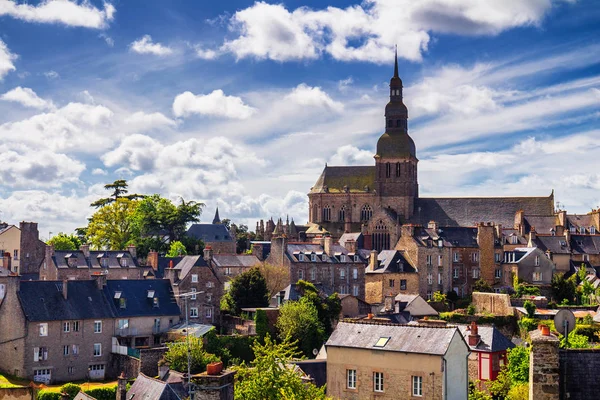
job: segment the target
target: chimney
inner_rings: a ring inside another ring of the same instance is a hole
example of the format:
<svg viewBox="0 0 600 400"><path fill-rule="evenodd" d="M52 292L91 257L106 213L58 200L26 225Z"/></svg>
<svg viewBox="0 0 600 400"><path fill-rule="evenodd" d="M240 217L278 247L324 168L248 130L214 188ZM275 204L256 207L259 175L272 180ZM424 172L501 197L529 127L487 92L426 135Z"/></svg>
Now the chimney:
<svg viewBox="0 0 600 400"><path fill-rule="evenodd" d="M477 324L473 321L470 326L470 331L468 337L468 343L470 347L476 347L480 340L480 336L478 333L478 329Z"/></svg>
<svg viewBox="0 0 600 400"><path fill-rule="evenodd" d="M532 225L529 234L530 237L530 241L535 240L537 236L535 227L533 226Z"/></svg>
<svg viewBox="0 0 600 400"><path fill-rule="evenodd" d="M378 254L376 250L372 250L370 253L369 262L367 269L369 271L374 271L377 266L378 266L378 260L377 258Z"/></svg>
<svg viewBox="0 0 600 400"><path fill-rule="evenodd" d="M127 249L128 251L134 259L137 258L136 246L132 244L131 244L127 246Z"/></svg>
<svg viewBox="0 0 600 400"><path fill-rule="evenodd" d="M210 262L213 258L213 250L211 246L209 245L207 245L204 249L204 260L208 262Z"/></svg>
<svg viewBox="0 0 600 400"><path fill-rule="evenodd" d="M514 229L516 229L519 231L519 235L524 236L525 232L524 231L524 210L520 210L516 212L514 222Z"/></svg>
<svg viewBox="0 0 600 400"><path fill-rule="evenodd" d="M432 220L430 221L429 221L428 225L428 229L432 229L437 231L438 227L438 225L436 221Z"/></svg>
<svg viewBox="0 0 600 400"><path fill-rule="evenodd" d="M356 253L357 251L357 242L353 239L348 239L344 244L345 248L351 253Z"/></svg>
<svg viewBox="0 0 600 400"><path fill-rule="evenodd" d="M567 212L562 210L559 210L557 213L558 221L559 225L563 227L563 228L567 228Z"/></svg>
<svg viewBox="0 0 600 400"><path fill-rule="evenodd" d="M393 312L394 310L394 303L395 297L394 295L390 293L391 294L386 295L384 301L384 305L386 313L387 312Z"/></svg>
<svg viewBox="0 0 600 400"><path fill-rule="evenodd" d="M331 249L333 242L333 238L329 235L324 238L324 243L323 245L325 254L326 254L329 256L331 256Z"/></svg>
<svg viewBox="0 0 600 400"><path fill-rule="evenodd" d="M62 286L62 294L64 299L67 300L68 298L68 281L67 279L63 279Z"/></svg>
<svg viewBox="0 0 600 400"><path fill-rule="evenodd" d="M411 224L406 224L401 226L401 236L410 237L414 236L415 226Z"/></svg>
<svg viewBox="0 0 600 400"><path fill-rule="evenodd" d="M170 365L168 362L164 362L164 360L162 360L162 364L161 362L158 367L159 373L158 375L159 379L164 381L166 377L170 370Z"/></svg>
<svg viewBox="0 0 600 400"><path fill-rule="evenodd" d="M118 378L117 391L116 396L116 400L126 400L127 394L127 379L124 372L122 372Z"/></svg>
<svg viewBox="0 0 600 400"><path fill-rule="evenodd" d="M502 225L500 224L496 224L495 227L495 233L497 238L500 239L502 238Z"/></svg>
<svg viewBox="0 0 600 400"><path fill-rule="evenodd" d="M96 272L92 275L92 279L95 280L97 289L102 290L106 284L107 279L107 275L101 272Z"/></svg>
<svg viewBox="0 0 600 400"><path fill-rule="evenodd" d="M46 245L45 252L46 259L48 259L54 256L55 252L54 246L52 245Z"/></svg>
<svg viewBox="0 0 600 400"><path fill-rule="evenodd" d="M148 253L147 258L147 265L148 265L155 271L159 270L158 269L158 258L159 256L157 251L152 250Z"/></svg>
<svg viewBox="0 0 600 400"><path fill-rule="evenodd" d="M89 244L82 244L79 249L81 250L83 254L86 259L89 259L90 255L90 248Z"/></svg>
<svg viewBox="0 0 600 400"><path fill-rule="evenodd" d="M269 258L272 263L279 266L284 266L284 256L287 249L287 243L285 237L278 237L271 240L271 249Z"/></svg>

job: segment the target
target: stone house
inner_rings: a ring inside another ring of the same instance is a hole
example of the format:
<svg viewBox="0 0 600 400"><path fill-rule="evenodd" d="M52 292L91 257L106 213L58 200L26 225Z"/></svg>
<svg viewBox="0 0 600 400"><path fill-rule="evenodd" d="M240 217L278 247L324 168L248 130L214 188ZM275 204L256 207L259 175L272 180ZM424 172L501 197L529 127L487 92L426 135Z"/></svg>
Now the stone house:
<svg viewBox="0 0 600 400"><path fill-rule="evenodd" d="M253 267L260 265L260 260L254 254L213 254L212 257L208 262L224 283L247 271Z"/></svg>
<svg viewBox="0 0 600 400"><path fill-rule="evenodd" d="M373 304L379 304L384 302L385 296L390 295L395 296L399 294L419 294L419 278L418 273L414 267L404 258L401 251L393 250L382 250L379 254L374 250L372 250L370 256L368 265L365 274L365 278L366 302Z"/></svg>
<svg viewBox="0 0 600 400"><path fill-rule="evenodd" d="M513 275L530 284L537 285L549 285L556 268L553 262L548 258L547 254L538 248L522 247L524 248L517 248L511 251L505 251L504 253L502 286L513 287Z"/></svg>
<svg viewBox="0 0 600 400"><path fill-rule="evenodd" d="M224 292L224 283L219 277L216 271L211 267L207 261L212 259L213 255L211 247L204 248L204 257L200 256L183 256L180 261L171 268L164 269L164 277L171 282L177 301L181 310L181 318L185 318L186 302L190 323L211 324L220 324L220 302ZM181 296L187 294L187 296Z"/></svg>
<svg viewBox="0 0 600 400"><path fill-rule="evenodd" d="M219 214L217 209L212 224L192 224L187 231L186 235L197 240L202 240L206 247L210 246L216 254L232 254L236 254L236 237L235 232L229 230L225 225L221 224Z"/></svg>
<svg viewBox="0 0 600 400"><path fill-rule="evenodd" d="M417 397L431 399L465 400L468 396L468 373L467 360L469 348L456 327L433 327L417 325L402 325L371 322L352 322L342 321L338 325L326 344L327 356L327 394L335 398L351 399L392 399Z"/></svg>
<svg viewBox="0 0 600 400"><path fill-rule="evenodd" d="M31 222L21 222L18 227L11 225L4 224L0 225L0 258L3 258L5 253L9 253L11 258L11 272L20 274L27 278L37 279L36 275L44 258L45 243L39 240L39 233L37 223Z"/></svg>
<svg viewBox="0 0 600 400"><path fill-rule="evenodd" d="M109 279L141 279L143 270L140 267L137 259L135 246L128 246L127 250L113 251L90 251L89 245L81 245L80 250L72 251L65 251L55 250L53 246L49 245L46 248L44 261L40 269L40 280L62 280L66 279L71 280L86 280L98 273L103 273Z"/></svg>
<svg viewBox="0 0 600 400"><path fill-rule="evenodd" d="M368 261L357 251L350 251L338 244L334 244L332 237L316 238L316 243L298 242L289 243L285 237L279 237L272 240L270 254L265 261L274 265L282 265L289 268L291 285L299 280L305 280L315 284L321 284L330 291L342 294L350 294L361 299L365 299L365 268Z"/></svg>

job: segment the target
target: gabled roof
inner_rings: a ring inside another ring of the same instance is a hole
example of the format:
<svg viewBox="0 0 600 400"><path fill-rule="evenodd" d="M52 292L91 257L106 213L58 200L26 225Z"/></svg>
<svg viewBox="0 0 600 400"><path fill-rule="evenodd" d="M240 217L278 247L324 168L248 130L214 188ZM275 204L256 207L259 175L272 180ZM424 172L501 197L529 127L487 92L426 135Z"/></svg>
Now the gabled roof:
<svg viewBox="0 0 600 400"><path fill-rule="evenodd" d="M73 269L92 268L98 269L131 268L139 267L137 259L128 250L114 251L90 251L90 255L87 259L82 250L67 251L63 250L55 250L52 260L56 267L61 269L65 269L69 268ZM108 260L106 268L102 264L104 259ZM123 259L127 260L125 267L122 262Z"/></svg>
<svg viewBox="0 0 600 400"><path fill-rule="evenodd" d="M504 252L505 257L504 259L504 263L518 264L531 254L536 251L542 251L534 247L523 247L519 248L515 248L514 250ZM515 259L510 258L511 253L515 255Z"/></svg>
<svg viewBox="0 0 600 400"><path fill-rule="evenodd" d="M378 264L373 271L367 269L366 273L387 273L410 272L417 272L404 257L400 251L396 250L382 250L377 256Z"/></svg>
<svg viewBox="0 0 600 400"><path fill-rule="evenodd" d="M343 233L339 240L340 245L344 246L345 247L346 242L351 241L352 241L356 242L357 248L362 248L363 244L364 238L361 232L355 232L351 233Z"/></svg>
<svg viewBox="0 0 600 400"><path fill-rule="evenodd" d="M447 351L454 336L459 334L457 327L429 327L418 325L402 325L352 322L341 321L337 326L327 342L326 347L336 347L357 348L375 351L383 351L425 354L443 356ZM381 346L385 340L379 341L384 338L389 338L385 344Z"/></svg>
<svg viewBox="0 0 600 400"><path fill-rule="evenodd" d="M461 226L466 227L475 226L480 222L492 222L507 227L513 227L516 212L521 210L530 215L551 215L554 211L554 194L546 197L477 197L455 198L419 198L415 200L415 214L410 222L416 223L426 226L430 220L434 220L441 226Z"/></svg>
<svg viewBox="0 0 600 400"><path fill-rule="evenodd" d="M564 236L541 236L537 235L535 239L532 241L534 245L544 252L549 251L555 254L570 254L571 252L569 244Z"/></svg>
<svg viewBox="0 0 600 400"><path fill-rule="evenodd" d="M430 306L421 296L417 295L412 295L398 294L395 298L396 313L405 312L409 312L411 317L434 316L439 315L437 311Z"/></svg>
<svg viewBox="0 0 600 400"><path fill-rule="evenodd" d="M326 166L313 187L311 188L310 193L343 193L346 185L349 193L364 193L367 186L371 192L374 188L375 176L375 166Z"/></svg>
<svg viewBox="0 0 600 400"><path fill-rule="evenodd" d="M88 394L87 394L82 391L80 391L74 398L73 400L95 400L97 399L93 397Z"/></svg>
<svg viewBox="0 0 600 400"><path fill-rule="evenodd" d="M589 228L594 225L593 215L589 214L582 215L572 214L568 214L567 217L568 227L578 227L576 228L583 227L589 232Z"/></svg>
<svg viewBox="0 0 600 400"><path fill-rule="evenodd" d="M171 286L170 281L166 279L142 279L140 280L108 280L104 289L104 293L109 302L114 315L118 317L159 316L169 316L180 315L180 309L176 302ZM120 308L120 299L125 299L125 308ZM154 298L158 298L158 304L155 304Z"/></svg>
<svg viewBox="0 0 600 400"><path fill-rule="evenodd" d="M156 272L156 277L161 279L164 278L164 273L165 269L170 268L171 264L171 260L172 262L173 267L179 263L183 258L183 256L177 257L167 257L159 256L158 259L158 267Z"/></svg>
<svg viewBox="0 0 600 400"><path fill-rule="evenodd" d="M234 241L230 233L225 225L219 224L192 224L188 230L187 235L192 237L196 239L199 239L206 243L213 242L229 242Z"/></svg>
<svg viewBox="0 0 600 400"><path fill-rule="evenodd" d="M60 281L21 281L18 295L24 314L29 321L79 320L88 319L101 319L114 317L111 306L101 290L97 288L95 280L69 280L64 283ZM67 284L67 300L63 296L63 284Z"/></svg>
<svg viewBox="0 0 600 400"><path fill-rule="evenodd" d="M181 400L181 398L171 386L172 385L149 377L140 372L138 376L127 393L127 400Z"/></svg>
<svg viewBox="0 0 600 400"><path fill-rule="evenodd" d="M283 301L287 301L289 300L296 301L301 298L301 293L297 289L297 284L293 284L289 285L281 291L285 292ZM322 284L316 283L318 284L313 284L319 293L322 297L326 297L332 295L333 293L330 288ZM277 293L271 297L274 300L276 300L280 293Z"/></svg>
<svg viewBox="0 0 600 400"><path fill-rule="evenodd" d="M524 215L525 231L528 232L533 228L535 228L535 231L540 234L550 234L552 230L556 230L556 226L560 225L558 219L557 215Z"/></svg>
<svg viewBox="0 0 600 400"><path fill-rule="evenodd" d="M218 267L252 267L260 264L260 260L254 255L242 254L217 254L213 255L214 264Z"/></svg>
<svg viewBox="0 0 600 400"><path fill-rule="evenodd" d="M513 343L507 338L496 328L492 326L478 326L478 333L480 336L480 341L474 346L468 346L473 350L484 352L496 352L503 351L515 347L515 344ZM468 335L471 333L469 325L457 325L461 333L467 344L468 344Z"/></svg>
<svg viewBox="0 0 600 400"><path fill-rule="evenodd" d="M570 245L572 250L572 254L600 254L600 236L591 235L571 235Z"/></svg>

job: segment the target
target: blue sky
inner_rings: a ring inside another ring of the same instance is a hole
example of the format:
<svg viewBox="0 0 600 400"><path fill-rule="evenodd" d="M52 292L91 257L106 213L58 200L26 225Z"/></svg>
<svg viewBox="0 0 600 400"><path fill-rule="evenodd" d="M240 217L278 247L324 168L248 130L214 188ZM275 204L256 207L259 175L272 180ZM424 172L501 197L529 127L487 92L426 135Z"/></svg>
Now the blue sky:
<svg viewBox="0 0 600 400"><path fill-rule="evenodd" d="M307 222L307 193L327 161L331 165L371 165L376 139L384 131L383 110L392 69L394 44L398 45L410 133L417 145L420 190L422 196L478 196L547 195L554 189L562 208L583 214L600 205L600 128L600 8L594 0L447 0L289 1L282 3L242 1L79 1L57 0L20 2L0 0L0 219L13 223L23 220L38 220L42 236L82 226L92 211L88 204L103 194L102 185L119 178L128 179L133 191L206 202L206 222L218 204L221 216L254 226L256 219L290 215L299 223Z"/></svg>

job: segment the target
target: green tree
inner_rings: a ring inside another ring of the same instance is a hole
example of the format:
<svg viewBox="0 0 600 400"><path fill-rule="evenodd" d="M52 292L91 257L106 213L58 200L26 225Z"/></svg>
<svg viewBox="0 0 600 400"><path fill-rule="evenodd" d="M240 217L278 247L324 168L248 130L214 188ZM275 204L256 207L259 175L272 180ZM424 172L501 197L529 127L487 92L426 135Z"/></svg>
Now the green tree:
<svg viewBox="0 0 600 400"><path fill-rule="evenodd" d="M536 308L535 304L531 301L530 300L526 300L523 305L523 306L525 309L529 318L534 318L535 314Z"/></svg>
<svg viewBox="0 0 600 400"><path fill-rule="evenodd" d="M269 323L266 311L261 309L257 309L255 315L256 333L258 337L261 341L265 338L269 331Z"/></svg>
<svg viewBox="0 0 600 400"><path fill-rule="evenodd" d="M479 390L477 384L480 381L474 382L470 381L469 383L469 387L468 400L492 400L491 396L485 392L481 390Z"/></svg>
<svg viewBox="0 0 600 400"><path fill-rule="evenodd" d="M185 246L182 242L178 241L173 241L170 246L169 251L166 256L169 257L178 257L182 256L187 255L187 251Z"/></svg>
<svg viewBox="0 0 600 400"><path fill-rule="evenodd" d="M494 293L493 289L488 282L481 278L480 277L473 285L473 292L479 292Z"/></svg>
<svg viewBox="0 0 600 400"><path fill-rule="evenodd" d="M529 400L529 384L525 383L521 383L514 386L509 389L507 398L510 400Z"/></svg>
<svg viewBox="0 0 600 400"><path fill-rule="evenodd" d="M72 234L70 235L61 232L48 240L46 244L54 246L55 250L63 250L67 251L72 250L78 250L82 243L81 242L78 236Z"/></svg>
<svg viewBox="0 0 600 400"><path fill-rule="evenodd" d="M175 341L167 344L168 349L164 356L164 360L170 364L170 368L178 372L187 373L188 363L188 339L191 358L190 359L190 369L192 374L200 373L205 371L207 364L219 361L218 357L205 351L203 345L202 339L194 336L189 336L189 338Z"/></svg>
<svg viewBox="0 0 600 400"><path fill-rule="evenodd" d="M228 294L230 296L233 303L233 311L235 314L239 314L241 308L250 307L266 307L269 303L268 291L266 281L258 268L255 267L237 276L232 280Z"/></svg>
<svg viewBox="0 0 600 400"><path fill-rule="evenodd" d="M435 291L433 294L433 301L436 302L440 302L446 304L447 302L447 295L439 291Z"/></svg>
<svg viewBox="0 0 600 400"><path fill-rule="evenodd" d="M255 360L248 365L244 363L235 368L237 372L234 396L235 400L279 400L283 399L292 400L325 400L324 388L318 388L311 383L304 383L295 370L286 366L294 358L299 355L295 344L287 341L278 344L271 340L267 335L263 344L256 340L253 346Z"/></svg>
<svg viewBox="0 0 600 400"><path fill-rule="evenodd" d="M591 283L586 279L584 279L581 284L582 298L584 303L591 304L592 304L592 300L591 296L595 291L595 289Z"/></svg>
<svg viewBox="0 0 600 400"><path fill-rule="evenodd" d="M69 399L71 400L75 398L77 394L81 391L81 386L73 383L67 383L60 387L60 393L65 393L67 394Z"/></svg>
<svg viewBox="0 0 600 400"><path fill-rule="evenodd" d="M280 313L276 325L279 332L279 337L283 340L287 339L297 342L299 348L306 357L311 357L313 354L313 349L320 349L325 339L325 333L323 325L319 319L318 311L314 304L306 297L302 297L299 301L288 301L280 307Z"/></svg>
<svg viewBox="0 0 600 400"><path fill-rule="evenodd" d="M125 198L118 198L113 202L98 209L91 217L87 229L87 233L90 243L97 248L107 248L113 250L119 250L123 249L135 239L134 230L132 225L131 218L137 206L137 200L132 200Z"/></svg>
<svg viewBox="0 0 600 400"><path fill-rule="evenodd" d="M569 303L575 300L576 294L576 287L574 279L566 279L563 273L557 273L552 276L551 284L552 292L554 298L556 302L562 304L566 299Z"/></svg>
<svg viewBox="0 0 600 400"><path fill-rule="evenodd" d="M508 357L507 373L513 385L519 383L527 383L529 380L529 366L530 348L526 347L518 346L508 350L507 359Z"/></svg>
<svg viewBox="0 0 600 400"><path fill-rule="evenodd" d="M573 329L568 335L568 344L564 336L561 337L560 346L562 348L582 349L591 347L589 341L588 337L577 333L577 331Z"/></svg>
<svg viewBox="0 0 600 400"><path fill-rule="evenodd" d="M320 322L321 322L324 328L326 337L327 339L333 330L333 322L338 319L341 312L341 301L337 293L327 296L319 292L313 284L303 280L299 280L296 285L296 290L304 297L314 304L318 312Z"/></svg>
<svg viewBox="0 0 600 400"><path fill-rule="evenodd" d="M90 204L91 206L97 208L103 207L112 203L116 202L118 199L123 198L131 200L139 199L144 197L143 195L135 194L128 194L128 185L126 180L117 180L110 184L107 184L103 187L107 190L112 191L111 195L108 197L99 199Z"/></svg>

